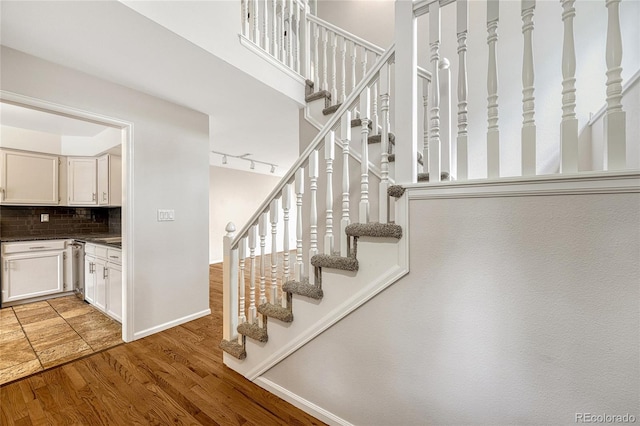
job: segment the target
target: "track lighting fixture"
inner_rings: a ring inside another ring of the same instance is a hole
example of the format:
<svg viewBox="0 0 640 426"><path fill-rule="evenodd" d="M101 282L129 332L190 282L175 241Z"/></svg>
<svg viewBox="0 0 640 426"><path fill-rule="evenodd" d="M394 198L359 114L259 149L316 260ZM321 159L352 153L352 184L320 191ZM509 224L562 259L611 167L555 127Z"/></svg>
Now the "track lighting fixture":
<svg viewBox="0 0 640 426"><path fill-rule="evenodd" d="M276 169L278 165L248 158L246 158L253 154L248 153L240 155L234 155L216 151L210 151L214 154L220 155L222 157L221 162L224 166L229 164L229 158L231 158L248 161L249 163L249 167L252 171L256 169L256 163L261 165L270 166L270 173L275 173Z"/></svg>

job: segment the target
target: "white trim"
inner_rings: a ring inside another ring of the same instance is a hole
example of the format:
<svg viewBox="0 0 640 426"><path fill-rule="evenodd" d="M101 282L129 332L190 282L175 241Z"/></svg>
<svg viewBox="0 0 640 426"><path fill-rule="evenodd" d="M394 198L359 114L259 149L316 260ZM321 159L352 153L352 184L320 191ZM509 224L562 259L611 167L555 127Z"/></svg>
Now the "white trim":
<svg viewBox="0 0 640 426"><path fill-rule="evenodd" d="M286 401L305 412L330 425L353 426L351 423L320 407L292 392L264 377L258 377L254 382L255 384Z"/></svg>
<svg viewBox="0 0 640 426"><path fill-rule="evenodd" d="M221 258L219 259L210 259L209 264L210 265L221 263L223 263L223 259Z"/></svg>
<svg viewBox="0 0 640 426"><path fill-rule="evenodd" d="M252 381L293 353L336 323L372 298L407 274L409 270L409 266L408 251L402 245L408 246L408 238L404 234L401 240L397 243L401 245L398 258L399 264L394 267L386 274L363 288L318 320L314 325L304 332L247 372L244 376Z"/></svg>
<svg viewBox="0 0 640 426"><path fill-rule="evenodd" d="M0 101L30 108L54 113L72 118L79 119L121 129L123 146L123 175L122 184L123 204L122 225L124 232L122 243L123 261L123 290L122 339L127 343L134 339L133 327L134 321L134 242L133 221L133 198L134 178L133 167L134 123L98 114L87 111L26 96L11 92L0 90Z"/></svg>
<svg viewBox="0 0 640 426"><path fill-rule="evenodd" d="M207 309L202 311L191 314L153 327L134 333L134 340L135 340L163 331L188 322L204 317L211 314L211 309Z"/></svg>
<svg viewBox="0 0 640 426"><path fill-rule="evenodd" d="M560 195L576 195L610 193L640 193L640 171L631 171L629 172L607 172L566 176L559 175L549 176L541 176L529 179L511 178L492 180L457 182L444 182L433 184L418 184L406 185L406 191L405 196L412 200L417 200L455 198L481 198L504 197Z"/></svg>
<svg viewBox="0 0 640 426"><path fill-rule="evenodd" d="M640 81L640 69L634 73L631 77L624 85L622 91L623 97L634 85ZM591 126L599 119L605 114L607 106L606 102L598 111L589 118L587 125Z"/></svg>

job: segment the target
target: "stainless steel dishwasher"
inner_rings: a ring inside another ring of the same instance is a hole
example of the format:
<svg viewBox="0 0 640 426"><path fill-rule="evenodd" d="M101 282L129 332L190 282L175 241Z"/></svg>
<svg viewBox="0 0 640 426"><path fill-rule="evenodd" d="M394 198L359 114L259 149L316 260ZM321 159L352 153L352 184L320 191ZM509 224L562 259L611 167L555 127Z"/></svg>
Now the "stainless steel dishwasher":
<svg viewBox="0 0 640 426"><path fill-rule="evenodd" d="M70 246L72 251L71 254L72 258L71 267L71 281L73 284L73 290L77 297L84 301L84 243L75 241Z"/></svg>

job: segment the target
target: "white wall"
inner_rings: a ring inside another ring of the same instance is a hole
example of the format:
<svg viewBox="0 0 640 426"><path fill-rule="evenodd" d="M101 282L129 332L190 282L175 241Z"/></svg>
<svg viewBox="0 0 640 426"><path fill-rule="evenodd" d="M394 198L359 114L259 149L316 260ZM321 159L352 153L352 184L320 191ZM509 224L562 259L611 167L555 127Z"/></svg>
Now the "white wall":
<svg viewBox="0 0 640 426"><path fill-rule="evenodd" d="M2 125L0 128L0 147L4 148L8 148L39 152L60 155L62 148L61 136L49 133L25 129Z"/></svg>
<svg viewBox="0 0 640 426"><path fill-rule="evenodd" d="M230 222L234 223L238 231L250 218L264 200L278 183L280 178L273 176L263 175L218 167L209 167L209 263L221 262L223 258L222 243L226 225Z"/></svg>
<svg viewBox="0 0 640 426"><path fill-rule="evenodd" d="M3 90L127 121L134 123L133 146L133 204L125 207L123 211L133 210L133 238L125 247L134 260L132 275L134 317L132 327L136 338L208 312L208 240L207 235L208 205L208 116L77 71L36 58L2 46L1 85ZM174 209L176 220L172 222L156 222L157 209Z"/></svg>
<svg viewBox="0 0 640 426"><path fill-rule="evenodd" d="M107 128L93 137L67 136L62 137L62 155L87 156L96 156L109 150L121 144L122 141L121 130L113 128Z"/></svg>
<svg viewBox="0 0 640 426"><path fill-rule="evenodd" d="M638 310L640 271L640 194L585 195L450 199L415 201L410 203L410 274L266 373L265 378L353 424L379 425L468 424L575 424L575 412L640 415L638 383L640 379L640 318Z"/></svg>

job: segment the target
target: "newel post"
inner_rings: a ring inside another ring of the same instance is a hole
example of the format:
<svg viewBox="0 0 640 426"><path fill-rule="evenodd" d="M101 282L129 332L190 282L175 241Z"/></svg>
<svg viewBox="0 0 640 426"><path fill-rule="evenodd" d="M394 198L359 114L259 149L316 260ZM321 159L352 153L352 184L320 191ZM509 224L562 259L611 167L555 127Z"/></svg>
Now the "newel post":
<svg viewBox="0 0 640 426"><path fill-rule="evenodd" d="M395 108L396 160L396 184L416 182L418 169L417 164L417 47L416 20L413 9L413 0L395 0L395 44L396 48L395 59Z"/></svg>
<svg viewBox="0 0 640 426"><path fill-rule="evenodd" d="M223 340L231 341L237 334L236 329L238 325L238 253L237 248L233 249L231 245L235 235L236 226L230 221L225 228L226 234L223 238Z"/></svg>

